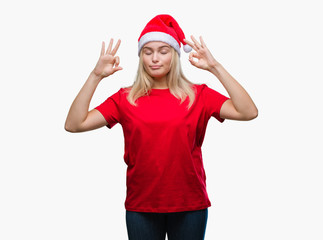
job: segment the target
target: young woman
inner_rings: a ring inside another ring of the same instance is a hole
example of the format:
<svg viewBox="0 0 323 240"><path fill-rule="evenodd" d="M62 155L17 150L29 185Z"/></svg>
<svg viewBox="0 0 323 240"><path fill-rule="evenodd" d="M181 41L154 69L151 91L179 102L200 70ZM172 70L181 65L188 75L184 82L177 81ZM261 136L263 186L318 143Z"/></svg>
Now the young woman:
<svg viewBox="0 0 323 240"><path fill-rule="evenodd" d="M65 129L70 132L80 132L92 130L105 126L111 128L118 123L122 125L125 141L125 149L124 160L127 165L127 195L125 203L127 228L129 239L134 240L154 240L165 239L166 233L169 240L200 240L204 239L207 220L208 208L211 204L206 191L206 179L203 163L201 149L208 121L212 116L222 123L224 119L241 120L250 120L257 117L258 111L251 98L245 90L224 68L212 55L202 38L198 41L191 35L191 41L186 40L183 32L176 21L169 15L158 15L149 22L142 32L138 40L139 65L136 79L131 86L122 88L97 107L89 111L89 104L96 88L102 79L107 77L122 69L119 65L120 59L116 54L121 42L119 39L114 48L112 38L106 51L103 41L100 58L89 77L72 104L65 123ZM196 50L189 55L189 62L196 67L211 72L222 84L229 94L229 98L210 88L205 84L195 84L191 82L183 75L180 63L181 42L184 46L184 51Z"/></svg>

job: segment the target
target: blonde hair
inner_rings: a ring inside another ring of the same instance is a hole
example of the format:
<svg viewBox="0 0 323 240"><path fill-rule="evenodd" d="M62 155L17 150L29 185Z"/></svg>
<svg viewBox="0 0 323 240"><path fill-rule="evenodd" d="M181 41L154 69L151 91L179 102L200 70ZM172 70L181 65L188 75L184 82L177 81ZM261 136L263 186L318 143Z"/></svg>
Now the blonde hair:
<svg viewBox="0 0 323 240"><path fill-rule="evenodd" d="M188 80L183 74L178 53L171 46L172 57L170 70L166 77L167 77L167 83L171 94L175 96L176 98L181 100L180 104L182 104L188 96L190 101L187 107L188 110L192 105L195 99L195 93L193 88L192 90L193 83ZM139 56L140 56L138 68L136 77L133 85L125 88L128 93L127 99L131 105L137 106L136 100L142 96L150 95L149 94L151 91L153 85L153 81L152 77L148 74L144 68L143 61L142 57L143 51L141 51Z"/></svg>

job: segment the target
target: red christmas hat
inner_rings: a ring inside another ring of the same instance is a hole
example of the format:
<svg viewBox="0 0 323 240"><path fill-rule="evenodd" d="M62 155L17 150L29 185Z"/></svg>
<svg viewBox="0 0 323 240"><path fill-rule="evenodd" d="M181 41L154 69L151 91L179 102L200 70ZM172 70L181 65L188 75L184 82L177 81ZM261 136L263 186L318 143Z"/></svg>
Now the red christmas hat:
<svg viewBox="0 0 323 240"><path fill-rule="evenodd" d="M143 30L138 40L138 56L142 48L146 43L153 41L159 41L167 43L171 46L177 51L180 57L180 51L181 43L184 45L183 48L186 53L191 52L192 48L184 42L185 36L182 30L175 19L171 15L161 14L163 15L158 15L149 21Z"/></svg>

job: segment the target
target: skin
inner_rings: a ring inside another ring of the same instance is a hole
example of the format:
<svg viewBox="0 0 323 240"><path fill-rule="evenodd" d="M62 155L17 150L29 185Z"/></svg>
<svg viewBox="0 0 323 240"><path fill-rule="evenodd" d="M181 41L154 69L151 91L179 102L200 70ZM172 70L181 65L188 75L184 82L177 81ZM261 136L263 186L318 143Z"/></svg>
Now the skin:
<svg viewBox="0 0 323 240"><path fill-rule="evenodd" d="M220 113L220 117L224 119L239 120L252 120L258 116L258 110L251 98L244 88L235 80L213 56L207 47L202 37L200 37L200 43L192 36L191 37L192 41L184 40L185 42L195 50L195 52L191 52L189 56L189 60L192 65L198 68L208 71L214 75L221 83L227 91L230 97L222 106Z"/></svg>
<svg viewBox="0 0 323 240"><path fill-rule="evenodd" d="M96 129L107 125L107 122L101 113L95 109L88 111L90 102L97 87L103 78L108 77L123 68L119 66L121 60L116 54L121 42L119 39L113 49L113 40L112 38L106 51L104 41L102 44L99 60L83 86L71 105L65 124L65 130L71 132L82 132ZM191 35L192 41L183 40L196 51L189 54L189 60L192 65L203 70L209 71L220 81L227 91L230 97L222 106L220 113L220 117L224 119L243 120L251 120L258 116L258 111L254 103L246 91L224 68L220 63L216 61L201 37L199 42ZM167 88L166 79L166 74L169 73L171 54L167 53L163 45L167 46L167 44L158 42L151 42L144 46L148 52L144 53L144 65L146 69L155 81L154 88ZM157 65L158 67L153 69L152 65Z"/></svg>
<svg viewBox="0 0 323 240"><path fill-rule="evenodd" d="M144 67L148 74L153 78L154 82L153 88L157 88L161 89L168 88L166 80L166 76L170 70L171 66L172 54L170 45L162 42L150 42L145 44L142 50L143 52L143 61Z"/></svg>
<svg viewBox="0 0 323 240"><path fill-rule="evenodd" d="M70 108L65 124L65 130L71 132L82 132L96 129L107 125L107 122L101 113L95 109L88 111L90 102L97 87L103 78L108 77L123 68L119 66L120 61L119 57L115 56L120 45L121 41L119 39L116 45L112 50L113 43L113 39L111 39L108 47L105 52L105 42L102 42L101 53L98 62L73 102Z"/></svg>

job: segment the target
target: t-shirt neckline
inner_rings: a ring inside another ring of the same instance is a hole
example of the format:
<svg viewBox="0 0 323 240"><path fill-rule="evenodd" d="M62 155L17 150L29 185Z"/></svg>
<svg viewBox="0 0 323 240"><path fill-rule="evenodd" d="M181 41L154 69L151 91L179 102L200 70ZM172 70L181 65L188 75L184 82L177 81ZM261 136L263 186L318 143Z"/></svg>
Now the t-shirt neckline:
<svg viewBox="0 0 323 240"><path fill-rule="evenodd" d="M165 89L151 89L151 94L155 95L154 94L160 95L160 94L164 95L165 94L169 94L170 92L169 88Z"/></svg>

